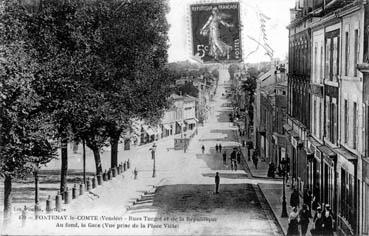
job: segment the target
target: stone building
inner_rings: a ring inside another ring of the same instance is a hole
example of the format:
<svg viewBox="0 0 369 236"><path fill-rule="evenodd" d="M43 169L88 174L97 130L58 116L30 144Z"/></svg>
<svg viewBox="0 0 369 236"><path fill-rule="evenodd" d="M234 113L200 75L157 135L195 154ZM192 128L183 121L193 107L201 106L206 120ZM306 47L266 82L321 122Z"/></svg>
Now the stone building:
<svg viewBox="0 0 369 236"><path fill-rule="evenodd" d="M309 188L321 203L328 204L332 207L335 228L338 234L345 235L368 235L369 216L368 159L368 102L366 98L369 91L365 91L368 48L369 43L368 36L369 11L367 2L359 0L348 0L344 1L334 0L305 0L296 2L296 7L291 10L291 22L289 26L290 36L289 61L295 64L290 65L288 99L288 123L284 126L290 137L291 173L295 186L299 189L301 194ZM304 64L307 60L310 66Z"/></svg>

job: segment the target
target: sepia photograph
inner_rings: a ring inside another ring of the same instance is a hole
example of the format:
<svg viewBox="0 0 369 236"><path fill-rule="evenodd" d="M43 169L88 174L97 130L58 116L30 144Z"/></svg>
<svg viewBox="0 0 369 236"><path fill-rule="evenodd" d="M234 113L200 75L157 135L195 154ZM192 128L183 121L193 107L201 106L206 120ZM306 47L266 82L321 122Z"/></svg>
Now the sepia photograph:
<svg viewBox="0 0 369 236"><path fill-rule="evenodd" d="M0 235L8 236L109 235L195 235L208 236L231 235L256 236L369 236L369 1L365 0L0 0Z"/></svg>

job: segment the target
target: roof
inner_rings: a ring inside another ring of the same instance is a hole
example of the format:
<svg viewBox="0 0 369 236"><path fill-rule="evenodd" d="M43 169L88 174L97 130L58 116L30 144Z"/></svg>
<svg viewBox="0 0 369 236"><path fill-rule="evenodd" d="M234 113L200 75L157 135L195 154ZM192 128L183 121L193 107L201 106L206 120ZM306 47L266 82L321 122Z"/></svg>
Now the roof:
<svg viewBox="0 0 369 236"><path fill-rule="evenodd" d="M198 101L198 98L188 95L187 94L184 98L184 101L188 102L197 101Z"/></svg>

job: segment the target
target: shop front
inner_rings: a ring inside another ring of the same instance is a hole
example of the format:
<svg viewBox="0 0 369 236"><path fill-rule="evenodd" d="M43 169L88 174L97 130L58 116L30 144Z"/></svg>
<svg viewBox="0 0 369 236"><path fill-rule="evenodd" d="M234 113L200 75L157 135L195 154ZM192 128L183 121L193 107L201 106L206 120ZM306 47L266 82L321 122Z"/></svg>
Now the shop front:
<svg viewBox="0 0 369 236"><path fill-rule="evenodd" d="M292 187L295 188L299 188L299 180L298 182L299 172L299 152L299 140L300 142L299 136L295 131L291 130L290 133L290 139L292 151L292 156L290 159L290 168L292 180Z"/></svg>
<svg viewBox="0 0 369 236"><path fill-rule="evenodd" d="M177 121L176 124L175 134L179 134L185 132L186 130L186 126L183 121Z"/></svg>
<svg viewBox="0 0 369 236"><path fill-rule="evenodd" d="M143 144L155 141L156 137L155 136L156 134L154 130L150 127L146 125L142 125L141 136L141 144Z"/></svg>
<svg viewBox="0 0 369 236"><path fill-rule="evenodd" d="M362 218L361 223L362 221L362 227L361 231L362 235L369 235L369 159L367 158L363 158L362 161L363 167L362 165L363 175L363 182L362 207Z"/></svg>
<svg viewBox="0 0 369 236"><path fill-rule="evenodd" d="M191 119L186 119L185 122L187 125L187 129L190 130L194 130L196 127L196 125L198 121L196 118L189 118Z"/></svg>
<svg viewBox="0 0 369 236"><path fill-rule="evenodd" d="M337 230L340 234L349 235L356 235L359 216L359 206L358 202L359 198L357 171L357 165L358 157L350 152L343 148L338 148L334 150L337 154L337 186L339 189L337 198L339 199L337 207Z"/></svg>
<svg viewBox="0 0 369 236"><path fill-rule="evenodd" d="M172 125L168 124L163 124L162 127L162 138L165 137L172 135L173 131L172 130Z"/></svg>
<svg viewBox="0 0 369 236"><path fill-rule="evenodd" d="M337 207L337 175L336 171L337 159L337 154L330 148L324 145L317 148L320 150L322 156L321 167L321 184L320 199L321 204L328 204L331 206L334 219L336 219L337 213L335 210Z"/></svg>
<svg viewBox="0 0 369 236"><path fill-rule="evenodd" d="M308 160L307 169L307 173L308 177L307 183L307 187L314 195L315 196L320 194L320 192L316 193L316 189L320 189L320 169L321 157L321 153L318 148L322 145L316 140L312 137L308 137L308 145L307 162Z"/></svg>

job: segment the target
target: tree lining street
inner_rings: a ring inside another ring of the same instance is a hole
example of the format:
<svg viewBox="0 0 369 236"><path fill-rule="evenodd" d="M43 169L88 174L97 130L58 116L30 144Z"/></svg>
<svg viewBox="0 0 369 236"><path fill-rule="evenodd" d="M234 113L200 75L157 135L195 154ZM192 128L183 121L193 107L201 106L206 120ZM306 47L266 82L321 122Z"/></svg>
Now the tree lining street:
<svg viewBox="0 0 369 236"><path fill-rule="evenodd" d="M274 180L252 178L244 161L237 171L231 171L229 164L229 156L232 148L240 145L237 134L237 127L232 125L226 118L231 110L228 106L224 106L228 101L222 95L224 88L223 83L227 81L229 77L227 70L221 70L219 88L214 100L211 105L213 108L204 126L199 128L198 134L191 142L186 153L181 150L177 151L171 149L174 141L170 139L157 141L156 170L156 178L152 178L152 162L148 146L129 151L132 169L121 177L116 178L93 191L98 197L91 195L82 197L66 207L68 214L75 215L97 215L120 216L127 220L131 217L176 217L205 219L200 222L190 222L186 221L173 224L172 228L157 228L153 227L136 229L128 228L123 228L119 230L90 228L84 229L79 228L72 231L83 234L97 234L101 233L118 234L153 234L157 235L168 234L190 234L201 235L206 234L219 235L228 234L251 235L278 235L282 232L257 184L262 183L281 183ZM44 222L37 221L27 226L32 227L38 225L41 234L53 233L57 232L53 226L46 227ZM215 143L221 143L227 153L227 158L228 165L223 165L223 161L220 153L215 153ZM214 180L215 172L220 172L220 194L214 194ZM151 192L145 200L132 205L145 191ZM134 180L131 172L134 167L138 170L138 178ZM127 158L126 152L121 152L119 157ZM201 145L205 145L205 153L201 154ZM15 232L23 234L28 227ZM152 186L157 186L156 192L152 192L154 190ZM65 233L72 232L67 229L63 229ZM214 220L209 222L206 219Z"/></svg>

